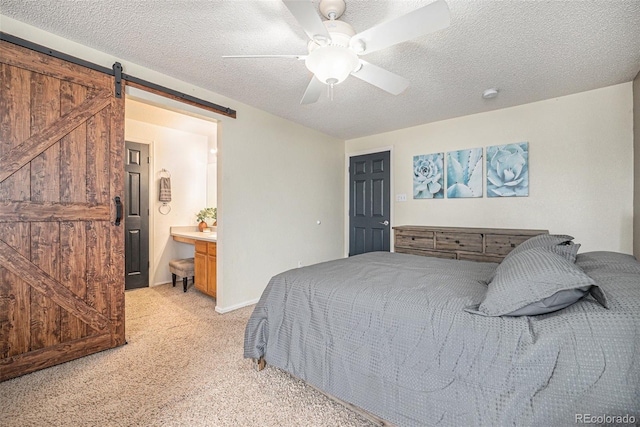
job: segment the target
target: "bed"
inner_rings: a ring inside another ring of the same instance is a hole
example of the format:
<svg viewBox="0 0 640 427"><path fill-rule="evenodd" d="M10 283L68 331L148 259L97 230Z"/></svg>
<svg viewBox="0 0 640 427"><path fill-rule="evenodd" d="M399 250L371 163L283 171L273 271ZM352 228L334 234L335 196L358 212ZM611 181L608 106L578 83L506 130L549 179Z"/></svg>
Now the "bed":
<svg viewBox="0 0 640 427"><path fill-rule="evenodd" d="M573 255L575 267L591 280L583 296L563 309L539 315L489 315L481 312L491 293L487 288L504 276L500 269L509 262L496 263L446 259L396 253L374 252L287 271L272 278L247 323L243 355L279 368L323 391L397 426L524 425L566 425L590 421L621 423L640 420L640 264L632 256L613 252L590 252ZM532 266L522 267L516 254L510 260L527 276Z"/></svg>

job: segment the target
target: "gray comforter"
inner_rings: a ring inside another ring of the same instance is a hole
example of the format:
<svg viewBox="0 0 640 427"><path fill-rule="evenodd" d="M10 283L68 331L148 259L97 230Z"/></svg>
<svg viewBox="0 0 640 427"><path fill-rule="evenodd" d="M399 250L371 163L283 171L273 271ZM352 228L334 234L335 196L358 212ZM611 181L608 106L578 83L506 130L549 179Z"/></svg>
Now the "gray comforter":
<svg viewBox="0 0 640 427"><path fill-rule="evenodd" d="M247 324L244 357L264 358L268 364L278 367L334 396L358 406L399 426L441 425L445 426L496 425L538 426L573 425L587 417L628 415L640 423L640 265L632 256L606 252L580 254L577 262L607 294L610 309L605 309L589 296L567 308L551 314L529 317L483 317L465 312L463 308L481 303L496 264L449 260L410 255L376 252L288 271L272 278Z"/></svg>

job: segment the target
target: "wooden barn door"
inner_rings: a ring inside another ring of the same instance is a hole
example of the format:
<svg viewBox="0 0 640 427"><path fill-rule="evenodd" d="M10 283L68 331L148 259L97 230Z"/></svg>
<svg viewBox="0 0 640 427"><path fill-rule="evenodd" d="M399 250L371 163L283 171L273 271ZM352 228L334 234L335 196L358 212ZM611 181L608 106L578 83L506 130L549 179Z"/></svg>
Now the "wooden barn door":
<svg viewBox="0 0 640 427"><path fill-rule="evenodd" d="M116 210L114 197L123 197L124 98L115 98L113 77L1 41L0 49L0 381L124 344L124 258L123 227L114 225Z"/></svg>

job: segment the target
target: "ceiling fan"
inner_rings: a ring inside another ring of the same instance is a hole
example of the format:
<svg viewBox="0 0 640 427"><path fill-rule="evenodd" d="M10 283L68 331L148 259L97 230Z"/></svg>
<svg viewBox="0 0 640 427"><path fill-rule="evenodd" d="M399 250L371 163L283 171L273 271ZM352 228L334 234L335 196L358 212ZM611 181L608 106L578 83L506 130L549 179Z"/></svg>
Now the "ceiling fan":
<svg viewBox="0 0 640 427"><path fill-rule="evenodd" d="M439 0L394 19L377 25L357 34L348 23L338 20L345 10L345 0L320 0L319 10L327 20L323 22L310 0L283 0L284 4L296 19L309 37L308 54L304 55L229 55L222 58L287 58L304 60L307 68L314 74L301 100L301 104L309 104L317 101L325 87L329 86L329 93L332 98L333 87L352 75L385 91L394 95L402 93L409 85L409 81L403 77L360 59L360 56L446 28L450 23L450 16L448 7L444 0Z"/></svg>

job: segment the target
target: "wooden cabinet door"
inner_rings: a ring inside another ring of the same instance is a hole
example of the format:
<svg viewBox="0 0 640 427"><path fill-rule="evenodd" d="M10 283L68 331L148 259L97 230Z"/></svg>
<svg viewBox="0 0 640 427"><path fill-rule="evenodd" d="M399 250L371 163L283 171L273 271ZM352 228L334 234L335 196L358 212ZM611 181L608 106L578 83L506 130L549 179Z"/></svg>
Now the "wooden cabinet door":
<svg viewBox="0 0 640 427"><path fill-rule="evenodd" d="M217 279L216 268L217 259L216 255L207 255L207 270L208 280L207 282L208 286L207 293L215 298L217 289Z"/></svg>
<svg viewBox="0 0 640 427"><path fill-rule="evenodd" d="M207 283L208 276L207 273L207 257L206 253L199 252L195 252L194 259L194 267L195 273L194 284L196 288L202 292L207 293L208 286Z"/></svg>
<svg viewBox="0 0 640 427"><path fill-rule="evenodd" d="M0 381L124 344L124 259L123 226L114 226L116 196L123 198L124 98L114 98L114 77L1 41L0 46Z"/></svg>

